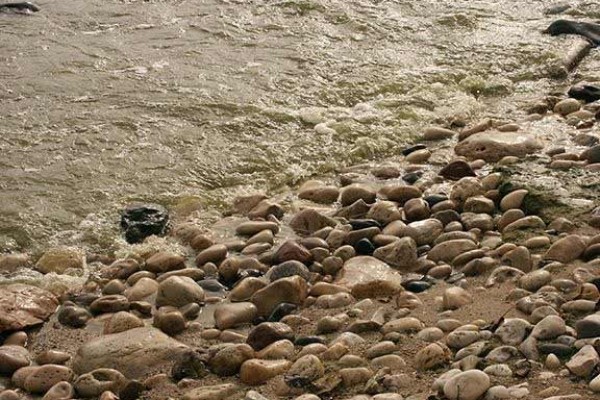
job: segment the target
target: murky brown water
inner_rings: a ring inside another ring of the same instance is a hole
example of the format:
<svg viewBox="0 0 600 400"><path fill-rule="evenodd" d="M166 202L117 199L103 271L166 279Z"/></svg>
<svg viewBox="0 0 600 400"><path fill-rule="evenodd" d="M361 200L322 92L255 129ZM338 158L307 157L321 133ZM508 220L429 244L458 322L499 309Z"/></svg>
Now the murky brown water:
<svg viewBox="0 0 600 400"><path fill-rule="evenodd" d="M238 194L258 190L280 192L310 176L327 174L346 165L393 156L425 125L458 117L473 121L485 115L511 116L528 100L539 97L562 83L548 78L550 68L561 58L569 39L545 37L538 32L557 17L544 16L543 11L552 1L399 0L395 1L301 0L218 0L128 1L102 0L40 1L41 12L31 15L0 14L0 251L23 250L35 253L51 244L72 244L94 248L116 247L118 211L127 202L136 199L155 201L180 210L217 208ZM597 18L598 2L585 2L569 14Z"/></svg>

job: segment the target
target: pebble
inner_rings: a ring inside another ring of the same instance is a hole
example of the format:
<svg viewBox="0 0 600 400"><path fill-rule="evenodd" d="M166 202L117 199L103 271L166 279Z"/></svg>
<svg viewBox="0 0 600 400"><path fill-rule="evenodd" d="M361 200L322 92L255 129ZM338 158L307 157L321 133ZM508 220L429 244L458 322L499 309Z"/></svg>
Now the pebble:
<svg viewBox="0 0 600 400"><path fill-rule="evenodd" d="M472 302L473 298L471 294L463 288L456 286L457 287L452 287L445 290L443 296L443 310L452 310L460 308Z"/></svg>
<svg viewBox="0 0 600 400"><path fill-rule="evenodd" d="M181 307L191 303L203 303L205 295L203 289L192 279L188 277L173 276L160 283L157 291L156 300L156 307L166 306Z"/></svg>
<svg viewBox="0 0 600 400"><path fill-rule="evenodd" d="M443 386L443 393L448 399L457 400L476 400L488 390L490 386L490 379L486 373L476 370L472 370L459 373L449 379Z"/></svg>
<svg viewBox="0 0 600 400"><path fill-rule="evenodd" d="M215 324L218 329L222 330L236 327L237 326L250 323L256 318L258 312L256 306L250 302L239 302L241 303L219 304L215 309L214 314Z"/></svg>
<svg viewBox="0 0 600 400"><path fill-rule="evenodd" d="M291 328L287 324L280 322L264 322L251 329L248 335L247 342L253 349L258 351L263 349L269 345L280 340L289 340L294 341L295 336Z"/></svg>
<svg viewBox="0 0 600 400"><path fill-rule="evenodd" d="M0 374L11 375L17 370L23 367L29 366L31 363L31 358L28 351L24 347L13 345L4 345L0 347Z"/></svg>
<svg viewBox="0 0 600 400"><path fill-rule="evenodd" d="M242 364L240 370L240 380L247 385L254 386L262 384L268 381L268 380L286 372L291 367L292 363L287 360L271 360L249 359Z"/></svg>
<svg viewBox="0 0 600 400"><path fill-rule="evenodd" d="M565 365L572 373L580 377L587 378L595 367L600 364L600 357L592 345L586 345L580 349L578 353L573 356Z"/></svg>
<svg viewBox="0 0 600 400"><path fill-rule="evenodd" d="M75 395L75 391L73 387L70 383L65 381L61 381L52 386L44 396L41 400L66 400L73 399Z"/></svg>

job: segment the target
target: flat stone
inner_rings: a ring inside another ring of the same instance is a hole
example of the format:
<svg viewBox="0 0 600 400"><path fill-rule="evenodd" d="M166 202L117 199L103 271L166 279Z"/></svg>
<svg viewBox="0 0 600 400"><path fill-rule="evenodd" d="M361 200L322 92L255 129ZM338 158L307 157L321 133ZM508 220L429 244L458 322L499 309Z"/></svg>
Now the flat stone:
<svg viewBox="0 0 600 400"><path fill-rule="evenodd" d="M352 291L357 285L359 289L358 297L362 297L360 294L373 288L382 287L385 281L387 287L401 287L402 279L402 275L397 271L384 262L370 256L358 256L349 259L338 274L334 282L337 285Z"/></svg>
<svg viewBox="0 0 600 400"><path fill-rule="evenodd" d="M45 393L58 383L62 381L70 382L74 377L73 371L67 367L58 365L46 364L48 365L40 366L27 375L23 383L22 388L31 393Z"/></svg>
<svg viewBox="0 0 600 400"><path fill-rule="evenodd" d="M449 348L444 345L437 343L432 343L417 352L415 359L415 365L418 370L425 370L434 369L449 364L452 354Z"/></svg>
<svg viewBox="0 0 600 400"><path fill-rule="evenodd" d="M54 295L47 291L36 287L22 284L13 284L5 286L0 286L0 332L19 330L31 326L39 325L50 317L54 313L58 306L58 301Z"/></svg>
<svg viewBox="0 0 600 400"><path fill-rule="evenodd" d="M83 374L101 368L108 368L117 370L129 378L141 378L160 368L167 368L171 365L178 354L186 350L187 346L169 337L156 328L148 327L142 327L115 334L102 336L86 343L79 348L73 362L73 368L78 375Z"/></svg>
<svg viewBox="0 0 600 400"><path fill-rule="evenodd" d="M488 162L496 162L507 156L515 156L521 158L540 150L542 146L533 136L519 133L507 132L480 132L472 135L458 144L455 148L456 154L473 160L482 159Z"/></svg>
<svg viewBox="0 0 600 400"><path fill-rule="evenodd" d="M95 397L99 397L103 392L108 391L115 393L119 393L122 388L126 385L127 379L120 372L113 369L98 369L91 372L81 375L75 380L74 385L79 395L86 398Z"/></svg>
<svg viewBox="0 0 600 400"><path fill-rule="evenodd" d="M186 392L182 398L182 400L225 400L230 398L235 395L242 390L242 387L238 385L230 383L225 384L216 385L208 386L204 386L190 390L191 391Z"/></svg>
<svg viewBox="0 0 600 400"><path fill-rule="evenodd" d="M321 214L317 211L313 209L304 209L298 213L290 220L289 225L298 235L308 236L321 229L327 227L333 227L338 223L333 219Z"/></svg>

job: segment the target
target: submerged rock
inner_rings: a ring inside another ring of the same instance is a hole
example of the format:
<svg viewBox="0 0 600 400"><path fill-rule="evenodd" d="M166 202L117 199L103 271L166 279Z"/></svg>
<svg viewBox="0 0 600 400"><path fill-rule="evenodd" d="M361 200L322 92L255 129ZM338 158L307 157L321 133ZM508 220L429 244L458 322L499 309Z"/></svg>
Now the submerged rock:
<svg viewBox="0 0 600 400"><path fill-rule="evenodd" d="M483 132L472 135L458 144L455 148L456 154L472 159L483 159L488 162L496 162L506 156L524 157L541 149L541 145L533 136L510 132Z"/></svg>

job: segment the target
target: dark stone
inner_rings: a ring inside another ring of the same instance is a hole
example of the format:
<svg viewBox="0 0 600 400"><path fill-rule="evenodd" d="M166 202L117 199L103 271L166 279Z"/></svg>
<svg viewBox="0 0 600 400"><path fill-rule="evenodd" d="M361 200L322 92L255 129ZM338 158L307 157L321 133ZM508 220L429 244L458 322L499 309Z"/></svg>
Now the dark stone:
<svg viewBox="0 0 600 400"><path fill-rule="evenodd" d="M147 237L153 235L161 236L166 233L169 220L169 215L167 210L162 206L157 204L143 203L135 203L126 207L121 216L121 226L125 233L125 237L128 243L137 243L141 242Z"/></svg>
<svg viewBox="0 0 600 400"><path fill-rule="evenodd" d="M401 151L402 155L407 156L412 153L416 151L426 149L427 147L426 145L422 144L418 144L405 148L402 152Z"/></svg>
<svg viewBox="0 0 600 400"><path fill-rule="evenodd" d="M88 320L90 320L92 316L85 308L79 307L72 303L64 303L58 311L58 321L63 325L75 328L81 328L85 326Z"/></svg>
<svg viewBox="0 0 600 400"><path fill-rule="evenodd" d="M424 199L428 204L431 207L443 201L449 200L447 196L442 194L433 194L425 197L424 198Z"/></svg>
<svg viewBox="0 0 600 400"><path fill-rule="evenodd" d="M363 238L356 243L354 247L358 255L372 255L375 250L375 246L374 245L369 239L365 238Z"/></svg>
<svg viewBox="0 0 600 400"><path fill-rule="evenodd" d="M217 294L223 294L227 291L227 287L220 282L216 279L204 279L200 281L197 281L197 283L205 292L209 292Z"/></svg>
<svg viewBox="0 0 600 400"><path fill-rule="evenodd" d="M406 182L411 185L415 183L422 177L423 173L420 171L414 171L416 172L411 172L406 174L402 176L402 180Z"/></svg>
<svg viewBox="0 0 600 400"><path fill-rule="evenodd" d="M464 177L475 177L476 175L472 168L466 161L460 160L455 160L446 165L444 168L442 168L438 174L443 177L450 180L457 181Z"/></svg>
<svg viewBox="0 0 600 400"><path fill-rule="evenodd" d="M276 307L268 318L268 322L278 322L284 317L292 313L298 309L297 305L290 303L281 303Z"/></svg>
<svg viewBox="0 0 600 400"><path fill-rule="evenodd" d="M298 261L294 260L290 260L282 263L273 267L269 270L267 275L271 282L284 278L298 275L307 281L310 281L311 274L308 268L302 263Z"/></svg>
<svg viewBox="0 0 600 400"><path fill-rule="evenodd" d="M422 245L417 248L417 254L419 257L426 254L427 253L431 250L431 246L429 245Z"/></svg>
<svg viewBox="0 0 600 400"><path fill-rule="evenodd" d="M593 338L600 337L600 315L593 314L583 319L579 320L575 325L576 330L578 339Z"/></svg>
<svg viewBox="0 0 600 400"><path fill-rule="evenodd" d="M433 214L431 218L438 219L445 227L448 223L456 221L460 221L461 218L459 213L458 212L454 210L447 209L445 210L439 211Z"/></svg>
<svg viewBox="0 0 600 400"><path fill-rule="evenodd" d="M596 244L589 246L585 251L583 255L584 259L589 261L597 258L600 257L600 243L596 243Z"/></svg>
<svg viewBox="0 0 600 400"><path fill-rule="evenodd" d="M9 9L10 9L22 12L30 11L32 12L36 12L40 11L40 8L36 5L30 2L16 2L14 3L10 3L0 4L0 10L4 8Z"/></svg>
<svg viewBox="0 0 600 400"><path fill-rule="evenodd" d="M271 344L277 341L287 339L291 341L294 341L295 336L291 328L286 324L278 322L263 322L255 327L249 332L246 343L252 347L255 351L259 351Z"/></svg>
<svg viewBox="0 0 600 400"><path fill-rule="evenodd" d="M415 293L420 293L425 291L431 288L432 284L426 281L422 280L411 280L409 281L403 282L402 285L406 290Z"/></svg>
<svg viewBox="0 0 600 400"><path fill-rule="evenodd" d="M566 20L557 20L550 25L544 32L553 36L564 34L576 34L587 38L596 47L600 42L600 25L591 23Z"/></svg>
<svg viewBox="0 0 600 400"><path fill-rule="evenodd" d="M306 345L318 343L319 344L325 344L327 343L325 339L319 336L299 336L294 342L294 344L298 346L306 346Z"/></svg>
<svg viewBox="0 0 600 400"><path fill-rule="evenodd" d="M563 344L555 343L540 343L538 347L539 352L543 354L549 354L551 353L555 355L560 358L564 358L569 357L575 353L575 349L569 346Z"/></svg>
<svg viewBox="0 0 600 400"><path fill-rule="evenodd" d="M171 371L171 376L175 381L179 381L185 378L194 379L203 379L209 372L206 365L206 354L201 353L198 351L190 350L180 355L179 359L174 364Z"/></svg>
<svg viewBox="0 0 600 400"><path fill-rule="evenodd" d="M465 278L466 277L464 273L460 272L453 272L446 280L446 282L450 284L453 284Z"/></svg>
<svg viewBox="0 0 600 400"><path fill-rule="evenodd" d="M576 99L585 101L587 103L593 102L600 99L600 88L596 86L592 85L582 84L584 85L578 84L571 87L568 92L568 96Z"/></svg>
<svg viewBox="0 0 600 400"><path fill-rule="evenodd" d="M140 398L142 393L146 390L146 387L140 382L136 380L131 380L120 390L118 395L120 400L136 400Z"/></svg>
<svg viewBox="0 0 600 400"><path fill-rule="evenodd" d="M352 219L348 222L352 227L353 230L358 230L375 227L380 229L382 228L381 223L375 220L371 219Z"/></svg>
<svg viewBox="0 0 600 400"><path fill-rule="evenodd" d="M596 146L590 148L584 151L580 156L581 160L586 160L591 164L596 163L600 163L600 145L596 145Z"/></svg>

